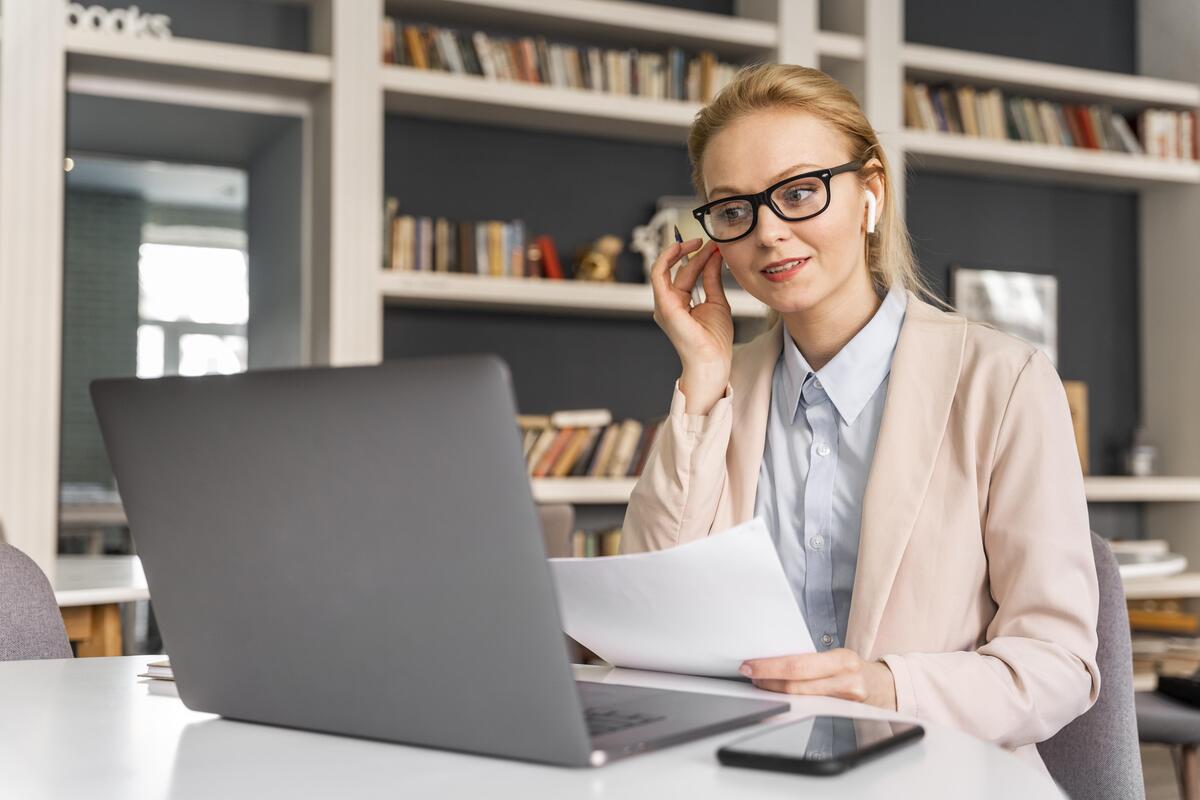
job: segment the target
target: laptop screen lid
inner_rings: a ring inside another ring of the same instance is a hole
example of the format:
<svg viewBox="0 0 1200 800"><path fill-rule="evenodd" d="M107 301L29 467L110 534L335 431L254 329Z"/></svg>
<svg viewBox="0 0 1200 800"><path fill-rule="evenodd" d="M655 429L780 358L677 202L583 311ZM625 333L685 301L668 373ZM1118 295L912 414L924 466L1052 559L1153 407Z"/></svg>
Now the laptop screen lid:
<svg viewBox="0 0 1200 800"><path fill-rule="evenodd" d="M570 667L518 433L509 372L502 359L487 355L393 361L370 367L275 370L203 378L107 379L92 383L93 400L179 688L187 707L239 719L561 764L586 764L591 749Z"/></svg>

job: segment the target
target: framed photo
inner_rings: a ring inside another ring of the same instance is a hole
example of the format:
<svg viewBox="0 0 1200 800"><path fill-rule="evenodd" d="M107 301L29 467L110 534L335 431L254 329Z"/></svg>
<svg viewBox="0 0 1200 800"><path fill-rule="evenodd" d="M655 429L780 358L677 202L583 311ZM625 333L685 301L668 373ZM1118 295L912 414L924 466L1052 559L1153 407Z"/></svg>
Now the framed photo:
<svg viewBox="0 0 1200 800"><path fill-rule="evenodd" d="M997 270L983 270L954 266L951 271L951 302L957 310L969 319L990 324L999 329L1022 338L1042 350L1057 369L1057 278L1051 275Z"/></svg>

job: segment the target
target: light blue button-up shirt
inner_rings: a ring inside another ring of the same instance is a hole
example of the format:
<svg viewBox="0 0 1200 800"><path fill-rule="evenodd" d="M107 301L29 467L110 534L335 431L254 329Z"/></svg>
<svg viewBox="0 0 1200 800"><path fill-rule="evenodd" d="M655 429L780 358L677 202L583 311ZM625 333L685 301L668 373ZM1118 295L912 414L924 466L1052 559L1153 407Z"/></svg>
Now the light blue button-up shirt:
<svg viewBox="0 0 1200 800"><path fill-rule="evenodd" d="M886 397L892 358L906 310L907 294L899 285L891 289L870 322L815 374L785 328L782 351L774 369L766 441L755 501L755 515L761 515L770 529L785 572L818 651L844 646L858 553L862 503Z"/></svg>

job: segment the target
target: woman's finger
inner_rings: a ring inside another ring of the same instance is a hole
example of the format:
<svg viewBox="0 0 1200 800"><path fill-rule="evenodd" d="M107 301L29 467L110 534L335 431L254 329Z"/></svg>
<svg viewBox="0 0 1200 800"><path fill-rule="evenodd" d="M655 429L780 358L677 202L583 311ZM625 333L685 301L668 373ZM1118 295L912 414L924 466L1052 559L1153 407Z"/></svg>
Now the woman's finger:
<svg viewBox="0 0 1200 800"><path fill-rule="evenodd" d="M713 251L714 246L712 242L706 242L690 259L687 264L680 267L673 280L674 287L682 291L690 294L708 258Z"/></svg>
<svg viewBox="0 0 1200 800"><path fill-rule="evenodd" d="M686 242L673 244L661 253L651 268L650 279L657 305L672 309L678 306L686 310L687 304L685 297L686 293L679 293L674 287L670 274L670 268L682 255L695 249L700 246L700 239L694 239Z"/></svg>
<svg viewBox="0 0 1200 800"><path fill-rule="evenodd" d="M862 661L852 650L841 648L821 653L808 653L762 659L752 659L743 663L742 674L753 679L814 680L828 677L847 672L857 672Z"/></svg>
<svg viewBox="0 0 1200 800"><path fill-rule="evenodd" d="M702 271L703 285L707 302L711 302L730 308L722 282L721 273L723 258L717 248L705 265Z"/></svg>

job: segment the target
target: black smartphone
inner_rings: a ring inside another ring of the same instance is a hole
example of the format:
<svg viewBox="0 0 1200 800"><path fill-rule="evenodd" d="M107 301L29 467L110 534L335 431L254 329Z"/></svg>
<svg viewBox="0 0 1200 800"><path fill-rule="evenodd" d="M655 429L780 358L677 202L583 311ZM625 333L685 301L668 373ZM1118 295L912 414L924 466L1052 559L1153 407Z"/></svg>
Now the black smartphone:
<svg viewBox="0 0 1200 800"><path fill-rule="evenodd" d="M837 716L813 716L791 723L774 725L720 748L717 753L718 760L725 765L816 775L832 775L841 773L867 759L921 738L925 730L918 724Z"/></svg>

